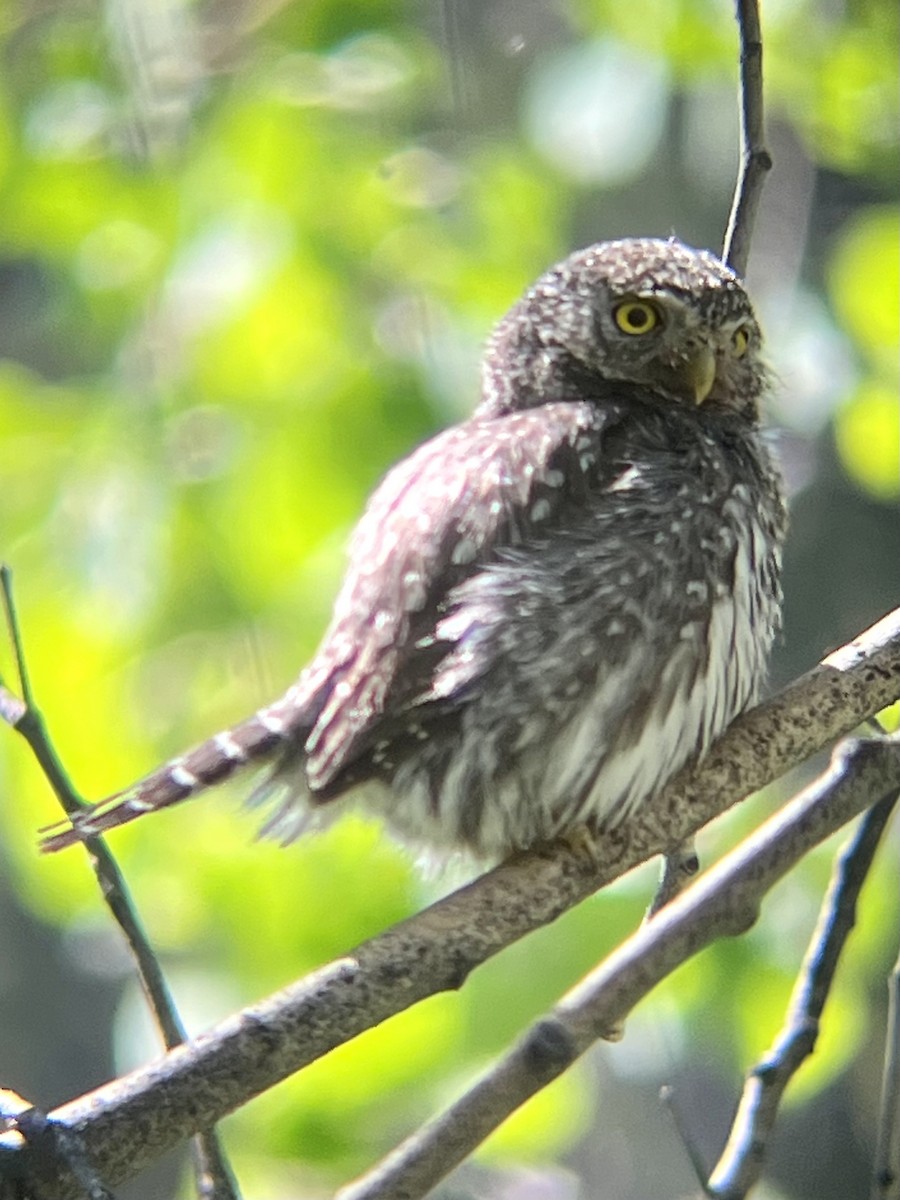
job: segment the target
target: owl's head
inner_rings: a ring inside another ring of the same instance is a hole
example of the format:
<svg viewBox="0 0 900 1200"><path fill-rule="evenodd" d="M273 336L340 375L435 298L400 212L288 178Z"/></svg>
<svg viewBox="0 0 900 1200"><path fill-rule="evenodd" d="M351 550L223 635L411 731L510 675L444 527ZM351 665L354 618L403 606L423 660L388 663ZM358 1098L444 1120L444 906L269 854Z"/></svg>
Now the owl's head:
<svg viewBox="0 0 900 1200"><path fill-rule="evenodd" d="M761 359L761 335L747 294L739 278L711 253L692 249L675 240L626 239L601 243L571 255L539 278L494 330L485 361L483 411L496 412L565 399L637 396L648 401L726 409L755 420L768 375Z"/></svg>

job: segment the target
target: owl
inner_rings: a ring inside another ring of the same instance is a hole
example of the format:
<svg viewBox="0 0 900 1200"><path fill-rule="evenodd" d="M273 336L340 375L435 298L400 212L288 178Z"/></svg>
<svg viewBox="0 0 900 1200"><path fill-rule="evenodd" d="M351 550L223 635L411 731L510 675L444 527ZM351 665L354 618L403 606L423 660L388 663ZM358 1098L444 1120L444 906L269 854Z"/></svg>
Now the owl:
<svg viewBox="0 0 900 1200"><path fill-rule="evenodd" d="M484 356L481 398L471 417L435 436L394 467L375 491L352 537L346 574L319 651L284 695L84 814L44 843L52 850L179 802L249 766L269 766L253 797L271 805L266 831L287 841L356 798L411 842L492 859L587 828L593 836L631 816L758 697L780 620L780 564L786 517L779 477L759 433L760 404L767 387L759 327L741 281L715 256L672 240L628 239L600 243L573 254L543 274L495 327Z"/></svg>

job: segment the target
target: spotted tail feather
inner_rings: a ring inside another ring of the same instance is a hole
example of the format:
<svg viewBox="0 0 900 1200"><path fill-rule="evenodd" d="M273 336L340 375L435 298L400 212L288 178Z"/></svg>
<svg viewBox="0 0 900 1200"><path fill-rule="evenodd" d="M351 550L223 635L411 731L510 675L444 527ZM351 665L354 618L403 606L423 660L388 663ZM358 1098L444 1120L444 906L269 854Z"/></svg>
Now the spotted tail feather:
<svg viewBox="0 0 900 1200"><path fill-rule="evenodd" d="M171 760L126 791L117 793L75 815L70 826L49 833L42 840L41 847L44 852L54 852L127 823L143 815L181 802L211 786L223 782L244 767L260 763L273 756L297 733L296 723L285 719L281 702L261 710L252 717L229 730L221 732L182 755Z"/></svg>

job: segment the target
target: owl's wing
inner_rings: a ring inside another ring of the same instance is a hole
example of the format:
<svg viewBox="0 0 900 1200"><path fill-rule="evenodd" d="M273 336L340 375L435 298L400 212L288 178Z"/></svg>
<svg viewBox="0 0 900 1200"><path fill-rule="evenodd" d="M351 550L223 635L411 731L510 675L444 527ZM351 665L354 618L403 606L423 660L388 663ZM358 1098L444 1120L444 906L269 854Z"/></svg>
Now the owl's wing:
<svg viewBox="0 0 900 1200"><path fill-rule="evenodd" d="M454 646L434 636L450 592L502 548L517 545L530 531L550 529L561 508L585 497L589 480L597 484L599 435L614 419L613 412L584 403L558 403L487 419L473 419L433 438L392 470L374 493L352 539L348 571L320 650L289 695L294 711L307 713L312 727L305 743L307 781L313 792L327 793L340 776L431 683L440 661Z"/></svg>

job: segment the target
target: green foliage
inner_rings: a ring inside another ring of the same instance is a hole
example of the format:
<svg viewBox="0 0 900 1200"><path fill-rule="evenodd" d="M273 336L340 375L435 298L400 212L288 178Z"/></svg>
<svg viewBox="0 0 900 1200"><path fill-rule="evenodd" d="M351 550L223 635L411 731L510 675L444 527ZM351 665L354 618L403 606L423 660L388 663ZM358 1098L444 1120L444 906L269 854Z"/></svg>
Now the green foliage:
<svg viewBox="0 0 900 1200"><path fill-rule="evenodd" d="M729 4L574 2L563 38L646 54L666 87L646 148L646 182L566 175L520 132L519 109L557 45L522 33L511 8L460 35L449 67L435 7L319 1L278 8L257 29L216 26L215 7L172 6L178 25L141 61L139 39L100 23L95 10L61 7L4 27L5 72L0 80L0 555L13 565L33 682L62 758L87 797L103 796L284 688L315 647L341 574L345 538L370 488L389 463L473 402L479 341L522 286L570 245L615 233L700 228L714 245L726 218L727 190L708 198L675 162L674 112L735 78L735 45ZM123 830L113 842L157 946L177 978L185 962L209 984L216 1016L278 987L421 907L437 890L375 826L353 816L286 851L251 840L254 818L235 817L239 787ZM897 496L897 204L886 188L896 164L895 5L871 1L837 9L796 0L771 6L766 57L774 120L805 145L810 169L843 181L848 199L827 240L812 227L808 286L827 280L829 345L847 345L852 377L833 423L842 468L875 503ZM332 1183L362 1168L452 1094L639 921L650 885L645 873L484 966L458 995L438 997L360 1038L253 1104L229 1123L259 1194L278 1194L283 1178ZM814 858L770 903L799 915L787 940L774 923L704 954L650 1001L672 1034L672 1056L659 1072L678 1071L690 1028L708 1036L707 1061L732 1080L776 1030L828 869L825 855ZM3 862L29 910L86 946L106 920L80 854L38 858L34 830L58 817L46 785L12 733L0 737L0 796L7 839ZM556 1158L578 1143L593 1120L593 1084L577 1070L511 1121L485 1151L492 1159ZM897 921L895 889L883 888L843 980L807 1092L835 1078L866 1031L867 979L884 954L877 925ZM153 1052L126 1022L127 1055ZM750 828L750 817L737 816L715 844ZM636 137L646 115L628 109ZM102 969L85 949L82 972Z"/></svg>
<svg viewBox="0 0 900 1200"><path fill-rule="evenodd" d="M851 476L873 495L885 501L900 495L900 369L897 354L897 341L900 324L900 300L894 251L900 239L900 211L895 207L866 209L845 229L830 262L830 291L835 310L860 352L864 375L836 418L835 434L838 450Z"/></svg>

